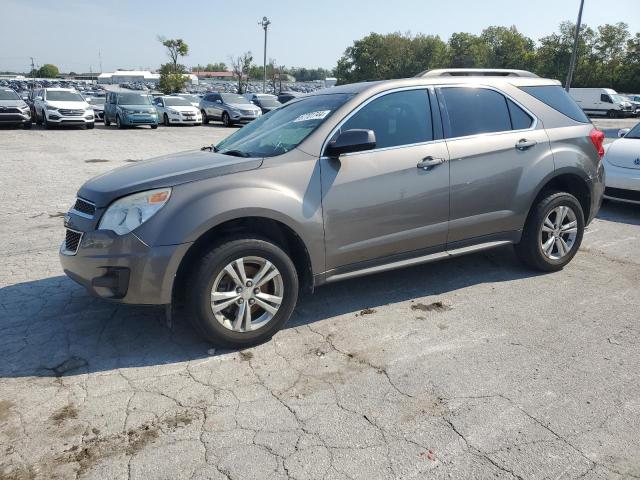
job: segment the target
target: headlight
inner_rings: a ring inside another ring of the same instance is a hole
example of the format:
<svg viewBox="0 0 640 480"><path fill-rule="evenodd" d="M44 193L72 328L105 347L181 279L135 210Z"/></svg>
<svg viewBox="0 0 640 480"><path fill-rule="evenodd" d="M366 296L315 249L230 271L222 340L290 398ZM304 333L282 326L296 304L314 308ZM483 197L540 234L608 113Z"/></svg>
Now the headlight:
<svg viewBox="0 0 640 480"><path fill-rule="evenodd" d="M173 109L169 108L167 108L166 111L172 114L178 114L179 112Z"/></svg>
<svg viewBox="0 0 640 480"><path fill-rule="evenodd" d="M132 231L141 225L149 219L167 203L171 193L171 188L165 188L146 191L124 197L112 203L108 208L101 220L98 229L111 230L119 235L123 235Z"/></svg>
<svg viewBox="0 0 640 480"><path fill-rule="evenodd" d="M52 105L47 104L46 107L47 110L53 111L57 111L58 109L58 108Z"/></svg>

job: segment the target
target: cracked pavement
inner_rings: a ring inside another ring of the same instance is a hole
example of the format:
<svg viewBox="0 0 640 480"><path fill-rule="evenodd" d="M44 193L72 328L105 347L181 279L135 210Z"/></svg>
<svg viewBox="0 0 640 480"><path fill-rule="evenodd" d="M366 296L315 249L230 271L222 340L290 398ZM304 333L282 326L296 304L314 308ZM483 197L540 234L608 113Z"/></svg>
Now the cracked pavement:
<svg viewBox="0 0 640 480"><path fill-rule="evenodd" d="M640 478L640 208L607 202L588 230L580 253L562 273L539 275L522 268L508 248L330 285L302 298L288 326L267 343L244 351L215 350L198 338L180 311L168 329L162 308L121 306L94 299L62 274L56 253L63 236L60 214L68 209L80 184L89 177L141 158L201 147L230 133L216 126L119 131L98 126L92 131L1 130L3 175L0 196L0 250L4 261L0 272L0 480L69 479L377 479L398 478L613 479Z"/></svg>

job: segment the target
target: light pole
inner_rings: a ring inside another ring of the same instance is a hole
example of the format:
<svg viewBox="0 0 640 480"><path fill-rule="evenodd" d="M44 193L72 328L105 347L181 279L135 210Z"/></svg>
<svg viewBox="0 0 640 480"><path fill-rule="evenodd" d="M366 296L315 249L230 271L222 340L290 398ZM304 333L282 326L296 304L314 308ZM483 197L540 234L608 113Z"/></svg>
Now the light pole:
<svg viewBox="0 0 640 480"><path fill-rule="evenodd" d="M271 23L269 19L265 15L262 20L258 22L264 30L264 46L263 69L263 93L266 93L266 75L267 77L266 68L267 44L267 35L268 27Z"/></svg>
<svg viewBox="0 0 640 480"><path fill-rule="evenodd" d="M573 49L571 58L570 65L565 85L565 90L569 92L575 68L579 38L581 26L581 22L584 4L584 0L580 0L580 4L576 27L574 41Z"/></svg>

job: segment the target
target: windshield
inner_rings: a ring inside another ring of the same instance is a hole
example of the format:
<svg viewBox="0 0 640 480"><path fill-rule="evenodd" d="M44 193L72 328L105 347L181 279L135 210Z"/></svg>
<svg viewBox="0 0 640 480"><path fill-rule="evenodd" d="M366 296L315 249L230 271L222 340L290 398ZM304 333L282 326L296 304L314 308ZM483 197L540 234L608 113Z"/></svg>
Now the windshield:
<svg viewBox="0 0 640 480"><path fill-rule="evenodd" d="M224 93L222 93L221 96L224 102L224 103L233 104L248 104L251 102L244 97L238 94Z"/></svg>
<svg viewBox="0 0 640 480"><path fill-rule="evenodd" d="M286 153L297 146L353 95L347 94L324 94L307 97L292 102L253 121L218 144L215 149L221 153L228 153L243 157L269 157Z"/></svg>
<svg viewBox="0 0 640 480"><path fill-rule="evenodd" d="M195 95L180 95L180 97L185 99L192 103L197 102L199 103L200 99L200 98Z"/></svg>
<svg viewBox="0 0 640 480"><path fill-rule="evenodd" d="M0 100L18 100L21 98L12 90L0 90Z"/></svg>
<svg viewBox="0 0 640 480"><path fill-rule="evenodd" d="M257 98L261 105L265 107L274 107L274 108L279 106L282 105L276 98L277 97L267 96L258 96Z"/></svg>
<svg viewBox="0 0 640 480"><path fill-rule="evenodd" d="M75 92L67 91L47 91L46 96L46 100L51 101L69 101L80 102L84 101L83 97L79 93Z"/></svg>
<svg viewBox="0 0 640 480"><path fill-rule="evenodd" d="M610 94L611 97L614 102L615 103L619 103L626 102L629 100L618 94Z"/></svg>
<svg viewBox="0 0 640 480"><path fill-rule="evenodd" d="M626 134L624 138L640 139L640 123L639 123L634 127Z"/></svg>
<svg viewBox="0 0 640 480"><path fill-rule="evenodd" d="M191 106L191 105L190 101L186 100L185 98L179 97L165 97L165 105L168 106Z"/></svg>
<svg viewBox="0 0 640 480"><path fill-rule="evenodd" d="M119 93L118 96L118 103L121 105L150 105L151 103L149 95L145 93Z"/></svg>

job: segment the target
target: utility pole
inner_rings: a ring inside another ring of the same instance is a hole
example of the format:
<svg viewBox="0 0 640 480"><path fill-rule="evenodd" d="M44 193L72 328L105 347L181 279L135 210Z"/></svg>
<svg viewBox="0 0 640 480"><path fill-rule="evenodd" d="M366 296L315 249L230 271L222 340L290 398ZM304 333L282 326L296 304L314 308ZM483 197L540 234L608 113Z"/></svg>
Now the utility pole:
<svg viewBox="0 0 640 480"><path fill-rule="evenodd" d="M267 75L266 70L267 46L267 35L268 27L271 23L269 19L265 15L262 20L257 23L261 25L264 30L264 46L263 69L263 93L266 93L266 79Z"/></svg>
<svg viewBox="0 0 640 480"><path fill-rule="evenodd" d="M577 53L581 24L583 10L584 4L584 0L580 0L580 4L576 27L574 41L573 49L571 58L570 65L565 85L565 90L569 92L575 68Z"/></svg>
<svg viewBox="0 0 640 480"><path fill-rule="evenodd" d="M30 57L31 61L31 69L32 85L32 89L33 89L35 82L35 67L34 58L32 57Z"/></svg>
<svg viewBox="0 0 640 480"><path fill-rule="evenodd" d="M103 73L102 61L101 56L101 52L100 49L98 53L99 59L99 63L100 73Z"/></svg>

